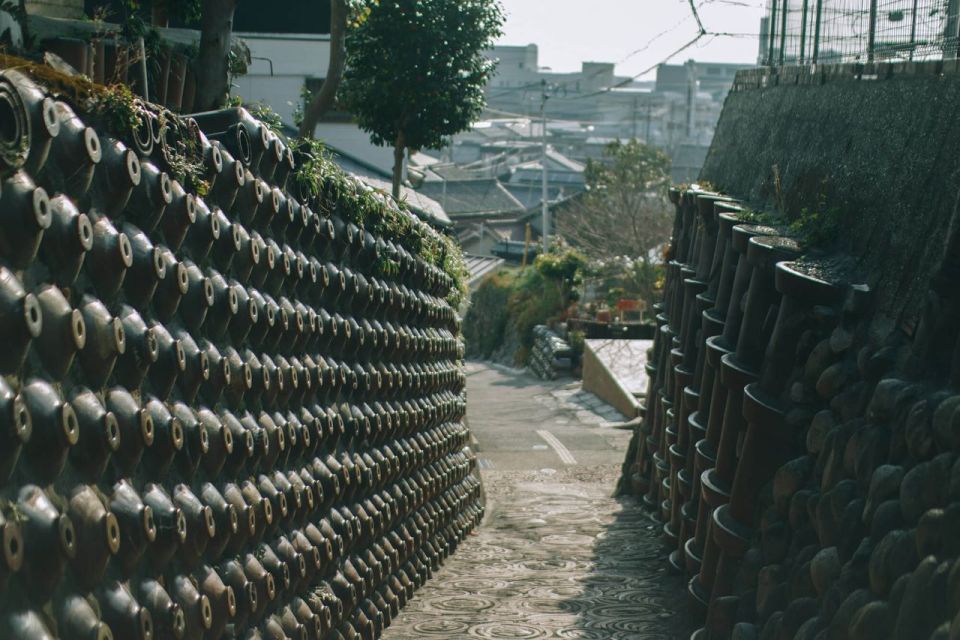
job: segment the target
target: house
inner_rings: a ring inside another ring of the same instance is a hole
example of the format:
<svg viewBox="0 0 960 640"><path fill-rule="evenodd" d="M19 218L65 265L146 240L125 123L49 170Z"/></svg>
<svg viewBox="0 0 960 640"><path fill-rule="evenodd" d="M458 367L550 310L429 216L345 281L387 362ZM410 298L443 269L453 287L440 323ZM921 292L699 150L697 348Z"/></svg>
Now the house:
<svg viewBox="0 0 960 640"><path fill-rule="evenodd" d="M294 125L294 112L302 102L302 89L317 90L322 83L328 69L330 53L329 30L329 0L306 2L299 0L272 0L268 2L238 2L234 20L234 34L245 41L250 50L251 60L247 74L234 80L233 93L242 97L245 102L259 102L270 105L280 116L285 124Z"/></svg>
<svg viewBox="0 0 960 640"><path fill-rule="evenodd" d="M549 186L554 187L569 186L571 190L582 190L585 185L584 173L585 165L569 158L549 146L546 151L546 157L547 177ZM522 186L541 183L543 171L542 151L537 159L515 165L511 170L508 182L512 185Z"/></svg>
<svg viewBox="0 0 960 640"><path fill-rule="evenodd" d="M488 113L491 118L511 117L538 125L542 105L548 121L548 136L551 145L566 156L579 161L598 156L600 147L588 141L598 139L638 139L662 149L670 155L677 155L684 175L695 174L699 167L691 164L698 155L690 153L689 146L706 147L711 141L725 98L731 87L737 70L754 66L750 63L736 64L711 63L689 60L681 64L662 64L657 67L655 80L640 80L616 75L613 63L583 62L579 71L559 73L540 67L537 46L496 46L486 55L499 61L496 73L486 91ZM478 156L475 128L462 144L458 135L453 153L454 158ZM532 133L519 130L513 140L532 138Z"/></svg>
<svg viewBox="0 0 960 640"><path fill-rule="evenodd" d="M466 220L477 220L491 218L507 218L521 214L525 209L524 205L518 200L495 178L481 178L477 179L458 179L423 182L418 192L437 200L453 221Z"/></svg>

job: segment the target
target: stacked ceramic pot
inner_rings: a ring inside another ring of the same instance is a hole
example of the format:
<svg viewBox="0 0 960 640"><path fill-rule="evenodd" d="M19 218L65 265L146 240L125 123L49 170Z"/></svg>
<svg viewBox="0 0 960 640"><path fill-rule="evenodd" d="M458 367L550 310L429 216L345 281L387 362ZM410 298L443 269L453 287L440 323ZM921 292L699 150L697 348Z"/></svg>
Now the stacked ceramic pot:
<svg viewBox="0 0 960 640"><path fill-rule="evenodd" d="M858 285L845 257L808 254L779 227L743 223L748 216L729 199L695 190L671 193L677 208L673 247L650 365L651 386L625 469L624 485L643 498L662 525L670 564L688 575L691 600L706 618L697 638L877 638L948 637L960 603L951 597L957 546L948 541L960 533L960 520L953 518L960 495L950 488L960 477L960 465L953 467L958 442L950 433L958 386L956 252L949 251L914 335L873 308L869 287Z"/></svg>
<svg viewBox="0 0 960 640"><path fill-rule="evenodd" d="M562 375L568 375L572 374L574 353L569 344L555 332L545 325L538 325L533 328L534 343L528 359L528 366L539 378L552 380Z"/></svg>
<svg viewBox="0 0 960 640"><path fill-rule="evenodd" d="M0 374L0 637L14 639L375 638L481 517L480 490L463 420L465 403L459 320L446 298L455 282L435 265L403 248L383 224L380 236L355 223L359 185L296 171L317 158L289 146L241 108L180 118L146 105L135 128L113 132L112 121L55 98L24 74L0 72ZM189 179L174 180L185 159L197 170ZM406 223L428 236L432 231L411 217Z"/></svg>

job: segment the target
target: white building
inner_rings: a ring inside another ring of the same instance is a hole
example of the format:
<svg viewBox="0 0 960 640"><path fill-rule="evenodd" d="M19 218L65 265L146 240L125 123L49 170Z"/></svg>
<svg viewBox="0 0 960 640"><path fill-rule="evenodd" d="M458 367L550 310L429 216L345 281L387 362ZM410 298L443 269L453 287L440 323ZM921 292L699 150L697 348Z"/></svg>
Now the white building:
<svg viewBox="0 0 960 640"><path fill-rule="evenodd" d="M321 85L329 64L330 48L329 34L236 32L235 35L245 41L251 51L251 64L247 74L235 79L232 93L241 96L245 102L258 102L269 104L281 117L286 125L294 125L293 113L302 102L301 91L306 86L315 89Z"/></svg>

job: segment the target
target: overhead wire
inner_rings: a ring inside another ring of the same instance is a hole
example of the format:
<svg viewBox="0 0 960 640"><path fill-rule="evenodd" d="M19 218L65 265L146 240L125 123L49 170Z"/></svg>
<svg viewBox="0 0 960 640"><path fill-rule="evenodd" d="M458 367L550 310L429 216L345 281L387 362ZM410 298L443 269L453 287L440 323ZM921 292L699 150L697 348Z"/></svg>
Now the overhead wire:
<svg viewBox="0 0 960 640"><path fill-rule="evenodd" d="M705 26L701 17L695 0L687 0L690 10L690 15L666 31L656 35L642 47L627 55L620 63L631 57L648 49L654 41L675 30L692 17L696 22L698 29L697 35L656 63L649 66L638 73L623 79L607 87L587 93L570 96L563 96L562 100L569 101L587 99L608 93L614 90L631 84L641 77L657 69L661 64L665 64L683 52L699 43L704 37L711 36L710 41L718 37L756 37L760 34L740 34L729 32L711 32ZM709 2L716 2L737 4L739 0L701 0L701 6ZM588 77L592 77L604 72L601 70ZM579 82L584 79L580 77Z"/></svg>
<svg viewBox="0 0 960 640"><path fill-rule="evenodd" d="M648 50L656 41L676 31L695 15L689 14L672 26L656 34L641 47L626 54L614 64L619 65ZM501 97L519 91L525 91L543 86L543 80L538 80L516 87L505 87L498 88L498 93L490 95L487 99ZM580 83L606 73L606 69L600 69L586 76L581 76L577 78L551 84L550 89L553 90L563 88L575 83ZM710 0L702 0L706 2Z"/></svg>

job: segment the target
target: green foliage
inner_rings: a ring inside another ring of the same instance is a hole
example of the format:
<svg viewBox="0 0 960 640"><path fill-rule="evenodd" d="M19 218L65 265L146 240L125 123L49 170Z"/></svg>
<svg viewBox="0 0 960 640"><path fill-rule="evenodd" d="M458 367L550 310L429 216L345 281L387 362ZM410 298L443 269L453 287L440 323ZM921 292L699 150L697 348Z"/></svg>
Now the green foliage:
<svg viewBox="0 0 960 640"><path fill-rule="evenodd" d="M142 103L132 92L127 85L118 84L105 87L101 93L92 95L88 107L104 120L109 128L114 131L134 133L140 125L140 118L144 109Z"/></svg>
<svg viewBox="0 0 960 640"><path fill-rule="evenodd" d="M171 176L177 180L188 190L196 191L199 195L204 196L209 189L209 185L204 178L204 167L203 154L199 140L198 132L189 128L184 120L164 109L160 109L158 114L161 131L167 126L177 134L173 136L173 143L163 148L163 156L168 166Z"/></svg>
<svg viewBox="0 0 960 640"><path fill-rule="evenodd" d="M470 307L465 316L463 330L468 356L488 359L503 343L509 317L507 307L512 293L515 276L511 271L501 270L486 277L473 294Z"/></svg>
<svg viewBox="0 0 960 640"><path fill-rule="evenodd" d="M842 212L837 208L828 208L813 210L803 208L800 214L790 225L790 232L796 236L803 247L813 249L827 249L841 236L842 228Z"/></svg>
<svg viewBox="0 0 960 640"><path fill-rule="evenodd" d="M186 24L190 24L199 21L202 11L201 0L165 0L170 14Z"/></svg>
<svg viewBox="0 0 960 640"><path fill-rule="evenodd" d="M539 270L526 270L517 280L508 305L508 314L518 333L521 346L529 349L534 343L533 328L540 324L545 324L557 318L566 307L567 301L563 293L561 281L544 276Z"/></svg>
<svg viewBox="0 0 960 640"><path fill-rule="evenodd" d="M264 124L275 134L283 140L286 140L286 136L283 130L283 124L281 116L268 103L259 102L248 104L245 108L256 118Z"/></svg>
<svg viewBox="0 0 960 640"><path fill-rule="evenodd" d="M576 287L580 285L587 265L585 256L569 247L557 242L547 254L538 257L533 268L517 272L503 270L486 278L474 294L464 322L464 334L469 355L488 359L504 342L511 330L519 337L519 350L514 355L514 362L521 363L525 361L525 353L534 343L533 329L536 325L549 323L559 318L576 296Z"/></svg>
<svg viewBox="0 0 960 640"><path fill-rule="evenodd" d="M634 139L624 143L619 141L610 143L605 149L601 161L589 159L585 171L585 179L588 191L593 193L595 197L602 197L611 191L627 189L639 193L653 192L665 196L670 183L671 160L663 151Z"/></svg>
<svg viewBox="0 0 960 640"><path fill-rule="evenodd" d="M584 352L586 335L585 337L585 332L579 330L572 330L568 332L568 342L574 353L581 354Z"/></svg>
<svg viewBox="0 0 960 640"><path fill-rule="evenodd" d="M312 102L314 96L314 92L310 90L306 83L301 86L300 93L300 101L295 105L292 117L295 126L298 130L303 123L306 106Z"/></svg>
<svg viewBox="0 0 960 640"><path fill-rule="evenodd" d="M235 37L232 38L230 50L228 56L228 72L231 79L247 74L249 67L252 62L251 52L247 44L241 39Z"/></svg>
<svg viewBox="0 0 960 640"><path fill-rule="evenodd" d="M582 283L582 275L587 266L587 257L579 251L559 243L554 245L548 253L539 255L535 258L534 266L545 278L561 282L567 286L572 287Z"/></svg>
<svg viewBox="0 0 960 640"><path fill-rule="evenodd" d="M123 0L122 5L127 13L134 14L139 14L144 4L152 6L161 2L165 7L169 17L184 23L188 24L196 22L200 19L202 11L201 0L159 0L149 1L145 3L138 0Z"/></svg>
<svg viewBox="0 0 960 640"><path fill-rule="evenodd" d="M483 89L495 66L482 55L500 34L505 17L497 0L361 0L356 3L353 20L346 36L348 63L341 92L343 102L355 116L360 127L370 134L372 142L379 146L394 146L399 139L403 148L442 148L448 137L463 130L478 117L484 106Z"/></svg>
<svg viewBox="0 0 960 640"><path fill-rule="evenodd" d="M662 263L621 256L613 259L590 263L591 272L598 290L607 292L605 298L608 305L612 306L621 298L631 298L643 300L649 303L659 298L664 270Z"/></svg>
<svg viewBox="0 0 960 640"><path fill-rule="evenodd" d="M585 170L587 191L567 209L557 214L558 232L588 258L597 275L609 286L619 286L631 294L650 302L655 294L660 250L669 241L673 217L667 194L670 181L670 159L661 151L635 140L608 144L601 161L589 161Z"/></svg>
<svg viewBox="0 0 960 640"><path fill-rule="evenodd" d="M769 225L783 222L783 220L775 214L768 212L764 212L748 209L746 209L738 215L739 220L744 223L758 225Z"/></svg>
<svg viewBox="0 0 960 640"><path fill-rule="evenodd" d="M412 213L404 202L395 202L387 195L371 188L344 172L334 163L322 142L311 139L299 139L292 145L303 153L292 179L314 198L320 197L321 213L328 215L335 211L346 220L394 242L442 271L452 278L455 284L447 299L453 308L458 308L467 293L467 272L459 245L451 238L434 230ZM388 259L378 265L384 275L394 269Z"/></svg>

